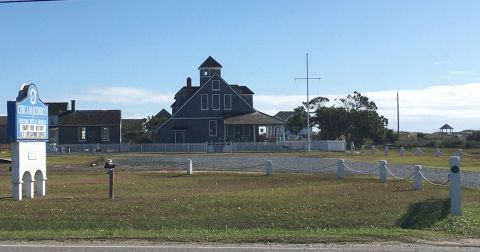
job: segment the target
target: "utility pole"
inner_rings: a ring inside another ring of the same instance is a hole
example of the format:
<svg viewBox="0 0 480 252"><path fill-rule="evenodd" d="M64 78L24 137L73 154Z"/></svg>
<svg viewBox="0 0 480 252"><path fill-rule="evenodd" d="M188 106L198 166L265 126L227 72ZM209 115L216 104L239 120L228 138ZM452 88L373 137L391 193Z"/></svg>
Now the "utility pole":
<svg viewBox="0 0 480 252"><path fill-rule="evenodd" d="M309 106L310 108L309 101L309 80L312 79L320 80L320 78L318 77L309 78L309 66L308 53L306 53L306 78L295 78L295 80L306 80L307 86L307 104L306 102L307 110L307 130L308 128L307 137L307 149L310 153L311 149L310 147L311 143L311 134L310 119L310 115Z"/></svg>
<svg viewBox="0 0 480 252"><path fill-rule="evenodd" d="M397 91L397 139L398 141L400 137L399 132L400 125L399 116L399 94Z"/></svg>

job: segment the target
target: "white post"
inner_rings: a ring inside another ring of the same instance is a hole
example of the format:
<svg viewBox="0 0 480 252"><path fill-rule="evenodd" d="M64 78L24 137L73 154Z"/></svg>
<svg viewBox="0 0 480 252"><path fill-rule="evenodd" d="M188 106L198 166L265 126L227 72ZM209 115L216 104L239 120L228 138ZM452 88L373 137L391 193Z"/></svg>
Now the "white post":
<svg viewBox="0 0 480 252"><path fill-rule="evenodd" d="M338 161L337 170L337 179L343 179L345 174L345 163L343 159L339 159Z"/></svg>
<svg viewBox="0 0 480 252"><path fill-rule="evenodd" d="M376 147L374 145L373 147L372 145L371 150L372 155L375 155L376 151Z"/></svg>
<svg viewBox="0 0 480 252"><path fill-rule="evenodd" d="M186 165L186 173L187 175L191 175L193 174L193 170L192 161L191 159L188 159Z"/></svg>
<svg viewBox="0 0 480 252"><path fill-rule="evenodd" d="M461 157L462 155L462 149L457 149L455 155L456 156Z"/></svg>
<svg viewBox="0 0 480 252"><path fill-rule="evenodd" d="M423 178L420 172L421 172L421 165L414 165L414 190L419 191L423 188L422 187Z"/></svg>
<svg viewBox="0 0 480 252"><path fill-rule="evenodd" d="M435 157L440 157L441 153L440 149L438 147L435 152Z"/></svg>
<svg viewBox="0 0 480 252"><path fill-rule="evenodd" d="M405 148L404 147L400 147L400 156L404 156L405 150Z"/></svg>
<svg viewBox="0 0 480 252"><path fill-rule="evenodd" d="M421 155L421 151L419 147L417 147L416 150L416 156L420 156Z"/></svg>
<svg viewBox="0 0 480 252"><path fill-rule="evenodd" d="M381 160L379 166L379 179L381 183L385 183L387 180L387 170L386 165L387 167L387 161L385 160Z"/></svg>
<svg viewBox="0 0 480 252"><path fill-rule="evenodd" d="M387 156L388 156L389 150L388 146L385 146L384 149L384 155Z"/></svg>
<svg viewBox="0 0 480 252"><path fill-rule="evenodd" d="M361 147L361 154L363 155L365 152L365 145L362 144Z"/></svg>
<svg viewBox="0 0 480 252"><path fill-rule="evenodd" d="M351 150L351 154L354 154L355 150L355 146L353 141L352 140L350 148Z"/></svg>
<svg viewBox="0 0 480 252"><path fill-rule="evenodd" d="M462 210L461 187L460 164L460 157L456 156L451 156L449 159L450 168L449 179L449 192L451 203L451 214L454 216L462 216Z"/></svg>
<svg viewBox="0 0 480 252"><path fill-rule="evenodd" d="M267 176L271 176L273 172L273 164L271 160L267 160L265 171L265 175Z"/></svg>

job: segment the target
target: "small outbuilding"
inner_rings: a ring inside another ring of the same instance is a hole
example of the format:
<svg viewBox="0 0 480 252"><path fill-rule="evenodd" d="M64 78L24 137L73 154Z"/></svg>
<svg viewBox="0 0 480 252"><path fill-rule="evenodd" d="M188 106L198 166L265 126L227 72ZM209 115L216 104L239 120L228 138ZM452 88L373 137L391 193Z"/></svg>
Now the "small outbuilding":
<svg viewBox="0 0 480 252"><path fill-rule="evenodd" d="M440 128L440 131L441 133L450 134L453 132L453 127L449 126L451 125L446 124L444 125Z"/></svg>

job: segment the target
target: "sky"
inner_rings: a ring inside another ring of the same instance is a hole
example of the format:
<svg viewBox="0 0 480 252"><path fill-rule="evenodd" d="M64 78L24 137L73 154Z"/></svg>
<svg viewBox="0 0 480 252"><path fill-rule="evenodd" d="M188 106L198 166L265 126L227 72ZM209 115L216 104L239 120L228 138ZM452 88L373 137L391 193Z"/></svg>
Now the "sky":
<svg viewBox="0 0 480 252"><path fill-rule="evenodd" d="M248 86L254 93L254 108L274 116L278 111L292 110L306 100L306 82L294 78L306 76L306 53L309 53L309 76L322 78L309 81L310 98L322 96L332 99L342 97L357 91L367 96L377 104L378 112L389 119L389 128L396 129L396 92L400 98L400 131L436 132L446 122L458 131L469 129L480 130L480 31L480 1L474 0L377 0L261 0L162 1L156 0L68 0L55 2L0 4L0 104L0 115L6 115L6 101L14 100L22 83L36 83L42 101L55 102L75 100L77 109L122 109L122 118L142 118L158 113L163 107L169 111L175 93L184 85L188 76L196 86L199 82L198 66L210 55L223 65L222 76L228 83Z"/></svg>

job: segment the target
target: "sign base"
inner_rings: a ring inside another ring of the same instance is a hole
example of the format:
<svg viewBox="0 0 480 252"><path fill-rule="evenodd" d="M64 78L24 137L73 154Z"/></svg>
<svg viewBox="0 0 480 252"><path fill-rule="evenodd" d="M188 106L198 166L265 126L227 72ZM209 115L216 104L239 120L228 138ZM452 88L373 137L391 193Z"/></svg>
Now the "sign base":
<svg viewBox="0 0 480 252"><path fill-rule="evenodd" d="M13 192L12 196L15 201L20 201L23 197L28 198L33 198L34 195L41 196L45 196L46 192L46 188L45 183L47 179L46 168L46 142L11 142L12 158L12 186ZM35 153L35 158L32 158L31 153Z"/></svg>

